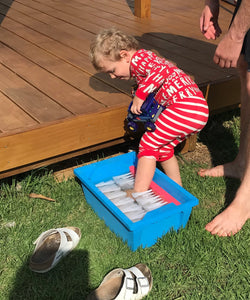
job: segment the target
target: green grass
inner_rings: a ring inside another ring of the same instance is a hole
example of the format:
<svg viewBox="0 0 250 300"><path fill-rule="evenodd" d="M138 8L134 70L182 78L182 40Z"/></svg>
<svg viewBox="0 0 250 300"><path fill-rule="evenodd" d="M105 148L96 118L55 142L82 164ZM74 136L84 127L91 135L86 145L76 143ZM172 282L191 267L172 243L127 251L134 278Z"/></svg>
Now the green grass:
<svg viewBox="0 0 250 300"><path fill-rule="evenodd" d="M152 247L131 252L129 248L113 233L105 225L96 215L86 202L78 180L72 179L60 183L56 182L51 171L44 169L17 176L1 183L0 198L0 299L61 299L85 299L89 292L98 286L107 272L118 267L127 268L139 262L147 264L153 273L153 289L145 299L159 300L172 299L224 299L228 300L237 299L247 300L250 296L250 276L249 255L250 227L249 220L238 234L232 237L224 238L213 236L205 231L204 227L232 199L239 185L237 180L218 178L199 178L196 173L199 168L205 166L202 161L186 160L184 154L180 160L180 164L184 187L199 199L199 205L193 208L189 221L186 227L178 232L170 232L163 237ZM51 228L65 226L78 226L82 232L82 237L76 249L65 258L53 269L49 273L39 274L31 272L28 267L28 261L34 249L33 241L44 231ZM210 118L209 123L199 137L200 141L208 146L214 163L229 161L235 157L239 143L239 115L238 110ZM55 203L39 199L32 199L27 196L32 192L41 194L56 199ZM13 227L8 227L11 222L15 222Z"/></svg>

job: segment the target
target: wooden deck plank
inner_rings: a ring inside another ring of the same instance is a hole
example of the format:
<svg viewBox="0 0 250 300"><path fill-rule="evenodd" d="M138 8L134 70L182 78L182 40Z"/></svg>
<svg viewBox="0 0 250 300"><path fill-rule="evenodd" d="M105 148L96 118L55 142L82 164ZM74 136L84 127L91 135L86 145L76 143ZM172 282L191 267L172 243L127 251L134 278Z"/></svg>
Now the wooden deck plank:
<svg viewBox="0 0 250 300"><path fill-rule="evenodd" d="M59 41L55 41L52 37L45 36L39 32L32 29L26 26L16 22L10 18L6 17L1 27L4 28L12 32L43 49L51 54L56 56L77 67L83 69L90 74L94 74L95 70L89 60L88 53L84 54L80 52L76 49L73 49L69 46L63 44ZM123 81L119 82L116 80L111 80L107 76L100 75L96 76L110 85L110 86L115 87L119 91L123 91L127 93L130 93L129 83Z"/></svg>
<svg viewBox="0 0 250 300"><path fill-rule="evenodd" d="M66 83L57 77L48 72L10 49L8 47L2 46L0 56L0 61L3 65L9 69L15 71L18 76L22 78L44 94L53 99L53 100L72 114L90 113L98 110L103 109L104 106L97 102L91 99L86 95L82 93L77 89Z"/></svg>
<svg viewBox="0 0 250 300"><path fill-rule="evenodd" d="M80 34L76 35L74 35L69 31L71 30L63 30L63 29L56 26L51 26L47 24L37 20L29 16L23 14L13 9L10 9L8 13L8 17L14 19L18 22L43 34L43 35L48 36L64 44L69 46L74 49L81 49L78 51L83 52L87 52L89 48L88 47L88 42L93 36L93 35L86 32L83 38ZM1 23L4 24L5 20ZM1 7L0 5L0 9L1 11Z"/></svg>
<svg viewBox="0 0 250 300"><path fill-rule="evenodd" d="M63 119L71 116L72 114L68 111L63 108L58 104L22 79L8 69L2 65L0 65L0 91L25 111L37 121L40 123L46 122L50 122L56 120Z"/></svg>
<svg viewBox="0 0 250 300"><path fill-rule="evenodd" d="M28 127L33 127L39 123L37 122L29 116L21 109L11 101L11 100L1 93L0 94L0 121L1 119L0 125L0 129L2 133L17 130L21 127L30 128ZM6 112L11 112L7 115Z"/></svg>
<svg viewBox="0 0 250 300"><path fill-rule="evenodd" d="M111 105L120 105L126 103L130 98L122 93L117 100L110 97L110 93L118 93L119 91L95 78L91 78L91 75L71 65L60 59L53 56L47 52L26 41L6 30L0 27L0 41L4 41L8 45L17 52L15 52L10 49L5 48L8 54L7 59L4 55L4 52L0 54L1 61L11 69L16 69L14 71L48 95L59 102L70 111L75 114L95 112ZM20 63L17 68L15 64L17 57L24 62L26 72ZM39 66L43 68L42 70L38 70ZM28 61L23 57L24 56L31 61ZM47 78L44 81L42 77ZM22 56L17 54L18 51ZM65 84L65 82L69 83L70 85ZM38 74L38 78L36 78L36 74ZM46 72L45 70L49 71L50 73ZM32 60L35 64L31 63Z"/></svg>

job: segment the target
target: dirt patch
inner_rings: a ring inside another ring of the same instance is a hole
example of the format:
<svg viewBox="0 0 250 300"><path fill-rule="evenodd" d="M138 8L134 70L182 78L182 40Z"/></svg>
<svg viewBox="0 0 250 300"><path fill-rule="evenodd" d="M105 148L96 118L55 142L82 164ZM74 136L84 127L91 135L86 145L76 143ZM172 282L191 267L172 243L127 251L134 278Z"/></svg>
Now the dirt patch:
<svg viewBox="0 0 250 300"><path fill-rule="evenodd" d="M212 166L211 154L210 153L206 145L203 144L197 141L195 149L196 150L183 154L183 157L186 161L191 162L195 162L199 164L204 164L208 165L208 167Z"/></svg>

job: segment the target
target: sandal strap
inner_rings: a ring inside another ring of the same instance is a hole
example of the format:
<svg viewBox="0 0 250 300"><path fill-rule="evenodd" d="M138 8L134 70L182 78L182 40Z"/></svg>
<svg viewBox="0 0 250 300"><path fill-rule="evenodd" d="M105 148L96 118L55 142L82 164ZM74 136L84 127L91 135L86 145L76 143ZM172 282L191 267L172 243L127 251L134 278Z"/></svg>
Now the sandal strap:
<svg viewBox="0 0 250 300"><path fill-rule="evenodd" d="M62 231L67 233L70 237L73 245L73 248L71 249L75 248L78 243L80 239L79 235L73 230L69 228L59 228L56 230L62 230Z"/></svg>
<svg viewBox="0 0 250 300"><path fill-rule="evenodd" d="M53 265L56 264L57 264L57 262L71 250L72 250L73 245L72 241L68 241L67 237L64 231L60 228L58 228L57 231L60 235L60 244L53 261Z"/></svg>
<svg viewBox="0 0 250 300"><path fill-rule="evenodd" d="M38 238L32 243L35 244L36 244L36 248L40 246L40 245L48 236L52 234L57 233L57 229L52 229L48 230L40 234Z"/></svg>
<svg viewBox="0 0 250 300"><path fill-rule="evenodd" d="M114 299L115 300L131 300L133 296L134 286L135 283L133 278L130 272L125 269L121 270L124 272L124 278L123 282L122 287L119 293Z"/></svg>
<svg viewBox="0 0 250 300"><path fill-rule="evenodd" d="M132 295L131 300L137 300L141 299L148 294L150 289L149 282L148 280L140 270L136 267L132 267L128 269L127 270L135 275L135 279L137 283L137 287L138 289L137 293Z"/></svg>

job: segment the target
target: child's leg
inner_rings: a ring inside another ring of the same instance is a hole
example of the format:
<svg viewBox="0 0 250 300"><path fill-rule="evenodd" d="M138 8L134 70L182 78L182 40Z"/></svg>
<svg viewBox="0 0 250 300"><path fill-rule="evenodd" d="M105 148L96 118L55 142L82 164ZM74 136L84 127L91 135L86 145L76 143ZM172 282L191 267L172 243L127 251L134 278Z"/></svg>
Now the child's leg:
<svg viewBox="0 0 250 300"><path fill-rule="evenodd" d="M172 156L171 158L165 161L161 162L161 165L166 175L169 177L181 186L182 186L182 182L179 167L178 162L175 156Z"/></svg>
<svg viewBox="0 0 250 300"><path fill-rule="evenodd" d="M148 157L144 156L140 158L139 158L137 166L136 174L135 179L134 192L143 192L148 190L149 188L155 172L156 164L156 159L152 157Z"/></svg>

